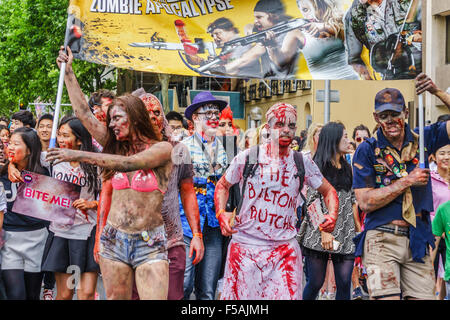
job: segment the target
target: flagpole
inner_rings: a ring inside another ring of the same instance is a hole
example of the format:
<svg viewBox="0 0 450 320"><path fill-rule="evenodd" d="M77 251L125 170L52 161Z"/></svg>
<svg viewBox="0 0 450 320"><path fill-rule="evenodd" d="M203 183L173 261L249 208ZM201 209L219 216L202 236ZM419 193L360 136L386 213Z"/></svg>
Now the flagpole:
<svg viewBox="0 0 450 320"><path fill-rule="evenodd" d="M418 100L419 128L419 167L421 168L425 168L424 147L424 117L423 98L423 94L418 95Z"/></svg>
<svg viewBox="0 0 450 320"><path fill-rule="evenodd" d="M56 148L56 142L57 130L59 122L59 117L61 106L62 95L64 86L64 79L66 66L66 62L61 63L58 85L56 101L54 113L52 129L51 136L49 144L49 148ZM66 51L68 39L69 27L70 21L68 16L66 26L65 38L64 43L64 50Z"/></svg>

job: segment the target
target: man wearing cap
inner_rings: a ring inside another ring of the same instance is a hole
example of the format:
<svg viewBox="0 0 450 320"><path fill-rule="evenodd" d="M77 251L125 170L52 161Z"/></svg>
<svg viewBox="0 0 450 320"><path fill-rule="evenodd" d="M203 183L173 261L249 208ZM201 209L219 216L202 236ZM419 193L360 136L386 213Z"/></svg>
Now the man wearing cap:
<svg viewBox="0 0 450 320"><path fill-rule="evenodd" d="M227 167L227 155L220 141L215 137L219 122L220 113L227 105L227 101L216 99L208 90L197 94L192 103L185 111L186 118L194 123L195 131L193 135L183 140L182 143L187 146L194 171L194 184L200 215L200 224L203 232L192 234L184 210L180 204L180 211L186 248L186 252L189 252L189 245L193 237L203 237L205 251L202 261L195 266L191 263L195 257L186 256L186 266L184 278L184 298L189 299L193 289L198 300L214 300L216 288L221 266L223 237L220 232L219 223L215 216L214 197L215 186Z"/></svg>
<svg viewBox="0 0 450 320"><path fill-rule="evenodd" d="M221 298L227 300L252 300L267 299L300 300L302 292L302 257L299 245L295 237L297 233L295 226L297 221L296 208L302 204L302 199L299 195L300 189L300 180L296 175L298 171L290 145L295 135L297 118L296 110L291 104L277 103L266 112L267 123L266 127L270 133L270 138L260 146L245 150L234 158L226 172L217 185L215 196L216 211L224 237L232 235L232 239L229 245L224 277L224 283ZM303 157L304 180L307 185L319 191L324 197L324 201L329 212L320 226L324 232L331 232L334 228L339 204L335 190L323 177L320 171L308 154ZM231 186L239 182L244 191L241 209L236 213L234 228L232 212L226 212L226 204ZM244 175L247 156L253 161L254 174L245 179Z"/></svg>
<svg viewBox="0 0 450 320"><path fill-rule="evenodd" d="M434 238L431 231L430 212L434 211L428 161L428 156L444 145L450 143L450 121L433 124L424 128L424 152L425 168L419 168L419 142L418 129L412 131L406 121L408 113L403 96L398 89L386 88L376 94L374 118L380 127L373 137L365 140L357 149L353 158L353 186L357 201L362 210L367 213L365 221L365 230L354 239L356 246L356 256L362 256L364 265L367 269L369 293L372 299L434 299L434 270L430 255L430 246L434 248Z"/></svg>
<svg viewBox="0 0 450 320"><path fill-rule="evenodd" d="M213 39L217 47L222 49L220 58L218 57L211 57L211 59L220 59L218 63L210 67L207 71L217 74L222 74L226 72L225 65L232 62L239 58L246 52L252 48L251 45L241 46L235 46L228 53L224 54L223 49L231 49L223 47L226 42L239 38L239 31L234 25L232 21L224 17L222 17L217 19L208 25L207 31ZM232 75L236 75L242 77L261 77L261 66L257 58L246 65L240 66L234 69ZM201 65L202 66L211 62L210 60L205 60L196 55L197 56L189 55L189 61L193 64Z"/></svg>
<svg viewBox="0 0 450 320"><path fill-rule="evenodd" d="M282 66L276 63L270 58L269 51L274 47L281 47L284 39L288 32L276 36L266 43L256 43L251 49L246 52L239 58L225 65L226 74L234 74L240 68L247 66L261 58L261 65L263 78L271 77L284 78L295 75L299 52L294 53L288 61L284 61ZM291 19L285 12L285 8L283 4L280 0L259 0L254 7L254 24L253 31L258 32L266 30ZM266 39L270 39L267 34Z"/></svg>

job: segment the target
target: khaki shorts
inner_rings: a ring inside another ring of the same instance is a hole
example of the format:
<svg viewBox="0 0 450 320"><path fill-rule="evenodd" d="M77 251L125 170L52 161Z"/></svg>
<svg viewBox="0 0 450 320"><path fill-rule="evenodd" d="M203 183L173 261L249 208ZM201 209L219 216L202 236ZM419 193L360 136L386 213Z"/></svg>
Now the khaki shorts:
<svg viewBox="0 0 450 320"><path fill-rule="evenodd" d="M409 237L396 235L386 232L375 230L368 230L366 236L364 246L363 263L366 268L368 277L367 282L369 294L372 298L402 294L403 299L407 297L428 300L435 300L434 292L435 280L434 269L429 254L422 258L425 263L421 263L413 261L411 251L409 247Z"/></svg>

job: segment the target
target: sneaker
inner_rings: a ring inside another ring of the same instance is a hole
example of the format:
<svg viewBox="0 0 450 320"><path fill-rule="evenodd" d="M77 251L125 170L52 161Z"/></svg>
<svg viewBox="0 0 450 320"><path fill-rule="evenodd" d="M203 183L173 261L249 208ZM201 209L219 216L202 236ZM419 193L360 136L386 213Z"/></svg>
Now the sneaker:
<svg viewBox="0 0 450 320"><path fill-rule="evenodd" d="M336 296L336 293L334 292L329 292L327 295L326 300L335 300Z"/></svg>
<svg viewBox="0 0 450 320"><path fill-rule="evenodd" d="M327 292L325 291L320 291L318 296L317 300L326 300L327 298Z"/></svg>
<svg viewBox="0 0 450 320"><path fill-rule="evenodd" d="M361 300L363 299L363 295L362 291L360 287L358 287L354 289L352 293L352 300Z"/></svg>
<svg viewBox="0 0 450 320"><path fill-rule="evenodd" d="M43 294L43 300L53 300L53 290L51 289L44 289Z"/></svg>

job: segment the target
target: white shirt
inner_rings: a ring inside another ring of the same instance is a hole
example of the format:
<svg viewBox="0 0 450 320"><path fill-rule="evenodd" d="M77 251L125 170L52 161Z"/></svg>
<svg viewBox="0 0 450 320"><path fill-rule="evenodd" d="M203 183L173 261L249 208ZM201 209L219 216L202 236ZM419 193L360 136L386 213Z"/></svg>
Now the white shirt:
<svg viewBox="0 0 450 320"><path fill-rule="evenodd" d="M299 180L295 175L297 171L293 155L293 151L289 150L289 156L280 162L269 157L266 152L266 145L260 146L259 163L254 176L248 178L241 211L236 219L235 229L239 232L233 235L233 240L244 243L252 244L256 243L263 244L273 243L273 241L285 241L293 239L296 235L297 231L295 227L297 220L296 209L304 203L299 193ZM246 157L250 148L236 155L225 174L225 179L232 184L240 183L242 189L243 180L242 176ZM322 185L323 177L320 171L309 155L303 155L305 171L305 183L315 189Z"/></svg>

